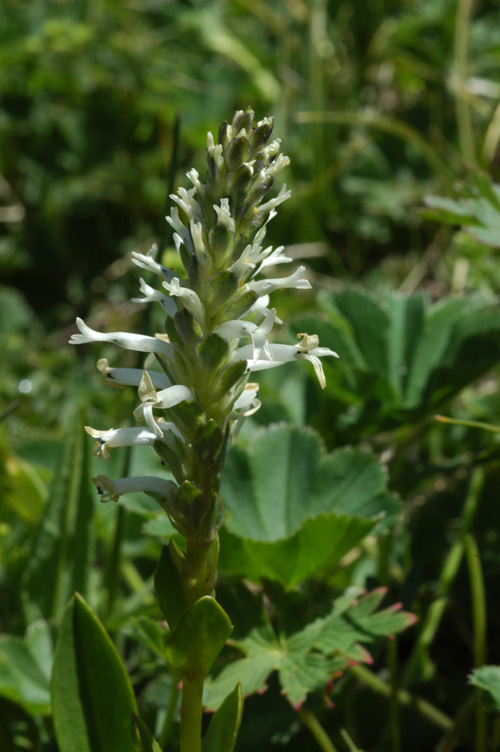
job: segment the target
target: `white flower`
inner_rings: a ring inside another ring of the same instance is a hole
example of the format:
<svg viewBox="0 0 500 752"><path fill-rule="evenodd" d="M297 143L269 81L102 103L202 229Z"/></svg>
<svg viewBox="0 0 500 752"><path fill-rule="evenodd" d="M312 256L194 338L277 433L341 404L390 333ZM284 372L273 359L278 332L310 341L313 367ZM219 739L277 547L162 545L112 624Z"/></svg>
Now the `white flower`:
<svg viewBox="0 0 500 752"><path fill-rule="evenodd" d="M254 323L241 319L228 321L215 327L214 331L226 340L238 339L244 336L250 336L253 344L253 358L255 362L258 358L262 349L268 352L269 344L267 340L267 336L272 330L276 317L276 309L268 310L262 323L258 326Z"/></svg>
<svg viewBox="0 0 500 752"><path fill-rule="evenodd" d="M158 249L155 243L146 255L133 251L131 255L133 263L147 271L153 272L163 279L169 281L174 275L173 270L166 267L155 261L155 257Z"/></svg>
<svg viewBox="0 0 500 752"><path fill-rule="evenodd" d="M104 333L97 332L86 325L82 319L76 318L76 325L82 334L73 334L68 342L71 344L81 344L91 342L110 342L126 349L143 352L155 352L164 355L168 358L173 357L173 349L172 345L158 338L124 332Z"/></svg>
<svg viewBox="0 0 500 752"><path fill-rule="evenodd" d="M170 295L173 296L179 297L182 301L187 310L200 320L203 320L204 314L204 307L199 297L196 292L187 287L183 287L178 277L174 277L170 283L167 282L163 282L163 286L168 290Z"/></svg>
<svg viewBox="0 0 500 752"><path fill-rule="evenodd" d="M235 230L235 221L230 212L229 203L229 198L222 198L220 202L220 207L216 204L212 205L217 215L217 223L218 225L226 227L229 231L234 232Z"/></svg>
<svg viewBox="0 0 500 752"><path fill-rule="evenodd" d="M109 459L109 449L127 446L149 446L154 444L159 438L154 432L144 428L128 428L101 430L94 429L85 425L85 431L91 436L96 439L96 445L93 453L97 456L104 458L105 460ZM173 424L165 422L161 424L164 430L178 431Z"/></svg>
<svg viewBox="0 0 500 752"><path fill-rule="evenodd" d="M276 197L257 207L256 207L259 214L265 213L273 209L280 204L286 200L291 197L291 191L286 189L286 184L283 184L278 195ZM267 175L269 172L269 167L266 171Z"/></svg>
<svg viewBox="0 0 500 752"><path fill-rule="evenodd" d="M132 301L143 304L154 301L159 302L166 313L171 317L175 316L178 309L175 303L172 299L149 285L140 277L140 290L144 293L145 297L143 298L132 298Z"/></svg>
<svg viewBox="0 0 500 752"><path fill-rule="evenodd" d="M312 363L322 389L326 387L326 382L321 362L319 358L329 356L338 357L338 354L328 348L319 347L319 341L317 335L299 334L300 341L297 345L271 344L269 347L270 357L260 359L255 362L252 357L252 348L248 345L234 350L234 360L247 359L248 370L252 372L276 367L284 363L300 359L305 359Z"/></svg>
<svg viewBox="0 0 500 752"><path fill-rule="evenodd" d="M311 285L309 281L303 278L303 276L306 270L304 266L299 266L293 274L287 277L249 282L246 287L259 295L264 294L268 294L278 289L292 288L301 289L311 289Z"/></svg>
<svg viewBox="0 0 500 752"><path fill-rule="evenodd" d="M107 359L103 358L98 360L97 367L103 376L101 383L111 386L134 386L138 387L142 378L144 371L143 369L117 368L110 367ZM164 389L172 385L165 374L155 371L148 371L149 377L151 378L153 385L156 389Z"/></svg>
<svg viewBox="0 0 500 752"><path fill-rule="evenodd" d="M100 475L92 479L101 497L102 502L112 501L116 502L121 495L139 492L144 492L162 503L177 492L177 486L173 482L156 477L146 476L142 476L125 478L112 481L104 475Z"/></svg>
<svg viewBox="0 0 500 752"><path fill-rule="evenodd" d="M153 434L157 437L163 437L162 427L167 425L172 431L171 424L158 423L154 417L153 408L167 409L176 405L185 400L192 400L195 396L193 390L183 385L176 385L170 386L157 393L155 389L149 373L144 370L139 386L139 396L142 403L134 412L134 417L138 420L144 420ZM181 436L177 430L173 432Z"/></svg>

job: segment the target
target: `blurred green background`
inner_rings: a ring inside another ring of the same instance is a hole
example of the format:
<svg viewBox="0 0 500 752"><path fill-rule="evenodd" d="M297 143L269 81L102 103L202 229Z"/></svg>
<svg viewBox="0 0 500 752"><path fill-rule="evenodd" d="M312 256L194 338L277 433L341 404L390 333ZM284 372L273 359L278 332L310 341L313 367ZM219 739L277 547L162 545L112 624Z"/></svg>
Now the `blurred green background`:
<svg viewBox="0 0 500 752"><path fill-rule="evenodd" d="M314 293L278 293L275 306L288 323L282 341L300 331L319 331L321 344L340 351L340 363L326 366L328 389L321 395L307 368L262 377L263 408L242 432L243 444L258 425L277 420L309 424L321 432L328 450L350 444L368 446L387 463L390 488L402 497L406 533L384 548L385 569L370 549L330 585L378 578L422 618L439 589L444 547L454 540L470 478L476 467L486 467L485 506L477 533L486 569L486 586L493 595L498 589L498 443L496 435L464 427L442 427L431 420L435 409L469 420L498 423L499 295L500 193L490 186L500 179L500 9L498 0L473 3L463 0L218 0L86 0L3 0L0 15L0 501L0 631L22 635L30 621L25 573L75 412L83 405L97 428L127 424L134 397L99 387L94 361L107 354L115 365L131 365L130 356L102 347L72 348L66 344L78 314L96 329L139 331L162 326L159 312L146 313L129 299L138 293L138 274L130 262L131 250L146 251L154 241L164 245L166 259L173 263L172 239L164 221L171 187L188 184L184 174L192 165L202 173L206 135L239 108L253 107L258 119L271 115L291 165L284 178L293 193L269 227L269 243L286 245L293 257L305 259ZM471 639L470 596L460 584L442 643L445 678L435 675L427 693L451 713L466 697L466 668L456 675L465 647ZM154 567L159 537L141 540L142 516L127 517L124 547L129 560L117 590L138 594ZM115 540L113 510L99 511L95 568L94 591L114 580L103 563ZM471 222L489 229L488 241L461 227L460 200L479 196L480 216ZM426 363L409 381L392 366L394 342L404 342L408 369ZM38 749L31 723L7 705L9 722L21 724L24 749ZM405 749L434 749L434 738L408 724ZM455 197L454 211L422 212L425 195ZM388 749L383 732L361 735L367 750ZM17 749L11 731L2 731L6 750ZM491 661L500 663L498 639L492 641ZM489 635L500 629L498 613L489 621ZM285 712L280 746L287 744Z"/></svg>

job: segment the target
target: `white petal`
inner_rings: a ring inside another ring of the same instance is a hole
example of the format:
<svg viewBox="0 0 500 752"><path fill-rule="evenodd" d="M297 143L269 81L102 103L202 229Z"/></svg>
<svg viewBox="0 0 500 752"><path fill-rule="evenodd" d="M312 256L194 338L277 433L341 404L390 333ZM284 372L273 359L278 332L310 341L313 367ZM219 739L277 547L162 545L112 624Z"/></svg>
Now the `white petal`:
<svg viewBox="0 0 500 752"><path fill-rule="evenodd" d="M204 315L204 309L199 297L196 292L187 287L182 287L179 278L175 278L169 283L163 281L163 286L168 290L170 295L178 297L181 299L186 309L199 319L203 321Z"/></svg>
<svg viewBox="0 0 500 752"><path fill-rule="evenodd" d="M154 337L150 337L141 335L122 332L108 333L97 332L86 325L82 319L76 318L76 325L82 334L73 334L69 341L70 344L81 344L91 342L110 342L126 349L143 352L156 352L164 355L168 357L173 357L173 346Z"/></svg>
<svg viewBox="0 0 500 752"><path fill-rule="evenodd" d="M156 262L152 256L148 254L148 255L141 254L137 252L133 252L131 254L133 263L147 271L153 272L163 279L169 281L174 274L173 270L166 267Z"/></svg>
<svg viewBox="0 0 500 752"><path fill-rule="evenodd" d="M311 289L311 283L302 277L305 271L305 266L299 266L295 272L290 276L277 279L268 279L257 281L253 281L247 284L247 288L252 290L260 295L265 294L269 294L278 289L290 288L303 289Z"/></svg>
<svg viewBox="0 0 500 752"><path fill-rule="evenodd" d="M100 475L92 479L101 497L101 502L113 501L117 501L120 496L130 493L143 492L160 498L160 500L166 499L177 491L177 486L173 482L156 477L146 476L141 476L128 478L124 478L112 481L104 475Z"/></svg>
<svg viewBox="0 0 500 752"><path fill-rule="evenodd" d="M174 317L178 310L177 306L173 300L159 291L150 286L140 277L140 290L144 293L145 297L143 298L132 298L133 302L141 303L154 302L152 301L159 302L162 307L169 316Z"/></svg>
<svg viewBox="0 0 500 752"><path fill-rule="evenodd" d="M125 428L119 429L97 430L85 425L85 431L91 436L97 440L96 448L94 454L107 460L109 457L109 448L129 446L152 445L157 438L152 432L142 428Z"/></svg>
<svg viewBox="0 0 500 752"><path fill-rule="evenodd" d="M107 359L103 358L97 362L97 367L103 377L101 383L112 386L117 385L130 386L134 386L138 387L144 371L140 369L116 368L110 367ZM165 374L155 371L147 371L156 389L165 389L171 385L169 379Z"/></svg>
<svg viewBox="0 0 500 752"><path fill-rule="evenodd" d="M194 393L192 389L182 385L174 385L156 393L157 399L154 405L159 408L166 409L174 406L183 401L194 399Z"/></svg>

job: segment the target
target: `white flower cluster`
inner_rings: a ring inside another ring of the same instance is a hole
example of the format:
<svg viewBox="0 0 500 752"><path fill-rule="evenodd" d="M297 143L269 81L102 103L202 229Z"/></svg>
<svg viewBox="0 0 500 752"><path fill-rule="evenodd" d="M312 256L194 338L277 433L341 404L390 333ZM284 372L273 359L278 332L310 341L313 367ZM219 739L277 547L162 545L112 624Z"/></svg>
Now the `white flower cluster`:
<svg viewBox="0 0 500 752"><path fill-rule="evenodd" d="M290 161L279 152L280 140L269 141L273 121L267 118L256 123L252 111L238 112L220 128L217 144L210 132L207 139L207 176L205 185L195 169L187 173L193 186L189 191L181 188L171 197L176 204L167 220L174 230L173 240L186 272L182 277L156 260L155 246L147 255L132 253L134 264L160 278L162 290L155 289L140 279L141 302L157 302L167 316L166 333L149 336L121 332L104 334L91 329L79 318L76 322L80 333L72 335L70 343L111 342L127 349L154 354L164 371L112 368L105 359L97 362L105 384L137 386L140 402L133 415L147 427L101 431L86 429L97 441L97 454L107 459L111 446L151 445L168 461L179 484L192 480L199 467L200 448L213 422L218 428L218 441L208 442L211 463L219 473L231 435L244 417L259 409L258 384L248 383L248 374L302 359L311 361L322 388L326 384L320 357L337 355L332 350L320 346L316 335L300 334L298 344L274 344L269 340L274 324L280 322L268 296L275 290L285 288L310 289L303 265L287 277L256 279L265 267L292 262L281 247L264 246L267 223L276 215L276 207L291 195L284 185L276 197L261 203L274 178ZM155 478L131 478L113 482L101 475L94 480L104 500L117 499L119 495L141 488L163 502L173 494L171 482ZM181 455L178 462L171 462L174 454Z"/></svg>

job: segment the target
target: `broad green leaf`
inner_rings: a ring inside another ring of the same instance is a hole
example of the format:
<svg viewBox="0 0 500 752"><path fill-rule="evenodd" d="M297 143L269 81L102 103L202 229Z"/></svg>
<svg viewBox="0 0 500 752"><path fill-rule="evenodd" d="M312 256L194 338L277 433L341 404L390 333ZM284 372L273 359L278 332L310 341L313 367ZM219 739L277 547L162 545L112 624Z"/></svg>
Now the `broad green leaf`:
<svg viewBox="0 0 500 752"><path fill-rule="evenodd" d="M319 333L322 342L331 343L340 354L343 367L335 381L327 380L327 388L342 399L350 411L340 418L340 425L362 425L371 431L397 426L406 416L416 419L451 397L494 365L500 359L500 324L496 301L474 297L449 298L431 307L423 295L406 297L389 292L379 300L360 289L348 289L336 295L322 296L319 301L328 318L327 322L319 320L317 325L307 319L301 324ZM345 384L337 384L342 379L354 396L345 395Z"/></svg>
<svg viewBox="0 0 500 752"><path fill-rule="evenodd" d="M313 622L292 635L277 635L269 624L255 629L242 641L235 644L245 656L224 667L216 678L209 678L206 683L205 702L209 708L217 708L236 680L241 680L243 695L265 691L268 676L274 670L278 671L283 692L293 706L301 706L308 693L326 685L337 672L347 669L352 661L372 662L370 655L359 643L371 643L380 637L389 636L406 628L415 622L415 616L404 612L396 613L399 608L398 604L377 613L376 609L385 593L385 589L380 588L360 598L360 588L350 588L333 602L330 614Z"/></svg>
<svg viewBox="0 0 500 752"><path fill-rule="evenodd" d="M500 713L500 666L487 665L475 669L469 677L469 682L480 689L483 701L486 708L490 711L496 713Z"/></svg>
<svg viewBox="0 0 500 752"><path fill-rule="evenodd" d="M190 678L206 676L221 651L233 628L227 615L215 599L209 596L205 596L197 601L180 620L176 627L170 634L167 640L166 650L168 659L174 667L179 669Z"/></svg>
<svg viewBox="0 0 500 752"><path fill-rule="evenodd" d="M324 451L319 435L309 428L280 424L256 432L247 450L234 446L227 457L223 480L222 493L227 513L226 526L230 532L241 537L266 542L281 540L295 533L304 521L321 514L336 513L364 516L365 509L385 488L385 474L381 464L371 455L359 450L343 449L328 455ZM383 512L370 506L369 516Z"/></svg>
<svg viewBox="0 0 500 752"><path fill-rule="evenodd" d="M93 546L92 524L94 497L89 485L91 472L89 466L90 446L83 428L85 422L83 411L78 411L69 429L59 471L55 479L47 506L30 554L23 578L22 598L28 621L38 618L60 618L68 600L75 591L86 593Z"/></svg>
<svg viewBox="0 0 500 752"><path fill-rule="evenodd" d="M221 547L220 568L226 572L246 577L256 582L264 578L279 582L287 589L292 588L309 578L332 570L342 557L354 548L375 526L376 520L332 513L328 515L320 515L307 521L292 535L282 540L267 542L246 539L221 529Z"/></svg>
<svg viewBox="0 0 500 752"><path fill-rule="evenodd" d="M130 730L131 712L137 712L134 694L124 666L113 644L98 619L80 595L76 594L67 606L56 648L51 686L55 732L60 752L135 752Z"/></svg>
<svg viewBox="0 0 500 752"><path fill-rule="evenodd" d="M233 691L228 694L220 707L219 707L211 721L207 732L202 743L202 752L232 752L235 744L241 720L243 708L243 701L242 696L241 685L239 681Z"/></svg>
<svg viewBox="0 0 500 752"><path fill-rule="evenodd" d="M295 426L278 425L257 432L246 451L235 446L227 458L222 491L227 513L225 530L221 531L221 569L257 580L263 577L281 582L286 587L293 587L308 577L335 566L388 512L393 525L399 510L399 503L385 492L385 474L379 462L372 456L359 450L345 449L326 456L318 435L309 429Z"/></svg>
<svg viewBox="0 0 500 752"><path fill-rule="evenodd" d="M132 738L136 752L162 752L160 745L158 743L142 720L134 713L132 713Z"/></svg>

